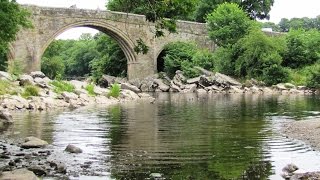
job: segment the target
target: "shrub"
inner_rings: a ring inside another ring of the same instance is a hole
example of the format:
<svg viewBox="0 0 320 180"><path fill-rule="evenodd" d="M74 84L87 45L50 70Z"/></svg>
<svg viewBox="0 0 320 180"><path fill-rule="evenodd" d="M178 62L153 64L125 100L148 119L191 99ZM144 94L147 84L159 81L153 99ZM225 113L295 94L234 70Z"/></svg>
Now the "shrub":
<svg viewBox="0 0 320 180"><path fill-rule="evenodd" d="M97 94L95 93L94 90L95 85L93 84L88 84L85 88L87 91L89 95L94 96Z"/></svg>
<svg viewBox="0 0 320 180"><path fill-rule="evenodd" d="M108 96L112 96L113 97L118 98L120 94L120 85L116 83L114 84L112 84L110 90L109 94L108 95Z"/></svg>
<svg viewBox="0 0 320 180"><path fill-rule="evenodd" d="M168 75L168 76L172 78L177 70L181 70L182 66L183 65L181 65L183 61L187 61L192 62L193 55L197 52L197 48L195 44L191 43L183 42L174 42L176 43L171 43L166 46L164 50L166 55L165 54L164 61L164 70Z"/></svg>
<svg viewBox="0 0 320 180"><path fill-rule="evenodd" d="M9 87L11 86L9 82L9 81L4 80L0 80L0 95L9 94L10 92Z"/></svg>
<svg viewBox="0 0 320 180"><path fill-rule="evenodd" d="M212 69L215 71L220 72L227 75L234 75L235 73L235 60L233 57L233 52L232 47L219 47L213 54L214 61L215 67Z"/></svg>
<svg viewBox="0 0 320 180"><path fill-rule="evenodd" d="M214 58L213 53L206 49L200 49L193 55L192 60L192 64L193 62L194 66L198 66L203 68L207 70L211 70L213 69L215 64L214 62Z"/></svg>
<svg viewBox="0 0 320 180"><path fill-rule="evenodd" d="M65 66L63 61L61 57L57 56L55 56L51 58L50 59L45 57L43 59L42 57L41 69L43 73L51 79L55 79L58 75L63 76L65 70Z"/></svg>
<svg viewBox="0 0 320 180"><path fill-rule="evenodd" d="M311 88L316 88L320 89L320 63L318 63L315 67L315 68L310 71L310 75L311 74L307 79L307 86Z"/></svg>
<svg viewBox="0 0 320 180"><path fill-rule="evenodd" d="M265 82L267 86L268 85L272 85L277 84L283 82L288 82L289 78L289 70L285 68L280 65L276 64L274 64L270 66L263 69L263 74L261 78L261 80Z"/></svg>
<svg viewBox="0 0 320 180"><path fill-rule="evenodd" d="M54 80L54 81L51 82L51 83L54 87L54 92L59 93L61 93L65 91L68 92L74 92L75 90L75 88L71 83L63 81Z"/></svg>
<svg viewBox="0 0 320 180"><path fill-rule="evenodd" d="M302 30L291 30L286 37L286 41L288 48L283 57L284 57L283 65L287 67L294 68L300 68L304 66L313 64L314 63L319 60L320 60L320 32L316 30L308 30L310 31Z"/></svg>
<svg viewBox="0 0 320 180"><path fill-rule="evenodd" d="M7 61L8 65L7 63L7 72L13 75L18 76L22 74L23 73L24 65L23 67L23 62L20 60L13 60L11 61Z"/></svg>
<svg viewBox="0 0 320 180"><path fill-rule="evenodd" d="M31 85L27 85L25 88L23 94L22 92L22 97L27 98L31 96L39 96L39 88L37 86Z"/></svg>

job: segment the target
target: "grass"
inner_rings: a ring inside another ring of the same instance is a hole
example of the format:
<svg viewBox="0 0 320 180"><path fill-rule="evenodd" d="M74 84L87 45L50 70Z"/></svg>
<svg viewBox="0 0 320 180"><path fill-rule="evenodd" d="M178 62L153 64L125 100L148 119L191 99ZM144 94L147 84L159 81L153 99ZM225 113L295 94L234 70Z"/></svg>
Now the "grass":
<svg viewBox="0 0 320 180"><path fill-rule="evenodd" d="M107 95L113 97L118 98L120 94L120 85L116 83L114 84L112 84L110 90L109 94Z"/></svg>
<svg viewBox="0 0 320 180"><path fill-rule="evenodd" d="M5 80L0 80L0 95L10 94L11 95L17 95L18 93L17 87L9 81Z"/></svg>
<svg viewBox="0 0 320 180"><path fill-rule="evenodd" d="M54 92L59 93L61 93L65 91L68 92L74 92L75 90L75 88L71 83L63 81L55 80L50 83L56 88L54 88Z"/></svg>
<svg viewBox="0 0 320 180"><path fill-rule="evenodd" d="M33 85L29 85L25 87L24 91L21 95L22 97L27 98L33 96L39 96L39 88Z"/></svg>
<svg viewBox="0 0 320 180"><path fill-rule="evenodd" d="M92 96L96 96L96 93L94 91L94 86L95 88L94 84L89 84L84 88L87 90L88 94Z"/></svg>

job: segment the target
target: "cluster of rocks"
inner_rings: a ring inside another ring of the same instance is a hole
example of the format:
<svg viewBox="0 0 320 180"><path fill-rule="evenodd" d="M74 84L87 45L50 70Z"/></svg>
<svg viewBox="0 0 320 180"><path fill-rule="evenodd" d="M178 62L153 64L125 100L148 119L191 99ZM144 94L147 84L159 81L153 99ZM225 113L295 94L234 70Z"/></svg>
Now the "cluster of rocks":
<svg viewBox="0 0 320 180"><path fill-rule="evenodd" d="M107 88L103 88L99 86L94 86L94 95L90 95L86 89L89 83L84 81L78 81L76 80L68 81L68 83L72 84L75 88L74 92L67 92L57 93L54 91L55 87L51 82L53 81L47 77L41 72L37 71L30 74L24 74L18 77L16 81L6 72L0 72L0 79L9 81L12 87L7 87L14 89L16 95L3 95L0 100L0 110L3 109L15 110L17 109L40 110L44 110L57 107L73 107L71 108L93 104L112 104L117 103L121 101L133 100L137 100L143 98L148 98L153 99L150 95L143 93L134 89L130 89L130 87L125 83L121 85L123 89L121 90L119 98L114 98L108 95L111 90ZM24 87L30 85L39 87L39 96L34 96L26 98L23 98L20 94L24 91Z"/></svg>
<svg viewBox="0 0 320 180"><path fill-rule="evenodd" d="M136 79L125 82L125 80L106 75L101 79L102 85L109 85L115 82L122 84L122 89L128 89L137 93L140 92L169 92L192 93L241 93L264 94L313 94L317 92L308 88L304 86L295 86L290 83L283 83L268 87L262 82L254 79L248 80L242 83L226 75L219 73L215 73L211 72L199 67L196 67L202 75L191 79L187 79L180 70L176 71L175 76L171 79L164 74L159 74L146 78L142 80Z"/></svg>
<svg viewBox="0 0 320 180"><path fill-rule="evenodd" d="M295 173L299 168L294 164L291 163L291 164L286 165L282 170L281 176L283 179L290 180L313 180L320 179L320 172L313 172L299 173Z"/></svg>
<svg viewBox="0 0 320 180"><path fill-rule="evenodd" d="M52 149L48 148L48 143L45 141L35 137L28 137L22 142L18 143L6 142L2 139L0 142L0 179L6 179L29 180L35 180L39 177L58 177L64 179L68 177L67 165L60 161L58 161L51 157L54 153ZM68 153L82 153L81 149L73 145L69 144L65 150ZM61 157L62 152L54 152L59 153Z"/></svg>

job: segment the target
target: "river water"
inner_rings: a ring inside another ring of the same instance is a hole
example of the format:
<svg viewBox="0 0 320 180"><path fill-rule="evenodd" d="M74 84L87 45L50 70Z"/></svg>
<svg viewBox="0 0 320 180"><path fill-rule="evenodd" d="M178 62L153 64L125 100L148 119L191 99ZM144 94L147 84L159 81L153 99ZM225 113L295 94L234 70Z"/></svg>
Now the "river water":
<svg viewBox="0 0 320 180"><path fill-rule="evenodd" d="M14 113L15 125L5 133L10 138L26 137L32 135L48 141L56 151L62 154L64 159L73 160L69 167L78 168L78 174L69 178L74 179L152 179L159 176L163 179L280 179L281 168L292 161L303 171L320 170L320 153L300 141L287 138L279 132L280 128L284 123L317 117L320 117L320 96L283 95L279 96L239 95L208 95L199 96L195 94L172 94L164 93L155 95L158 99L153 103L143 101L127 103L105 107L87 107L74 110L43 112L20 112ZM77 155L70 155L62 151L69 144L73 144L83 149L84 153ZM84 163L90 164L90 168L84 169L78 166Z"/></svg>

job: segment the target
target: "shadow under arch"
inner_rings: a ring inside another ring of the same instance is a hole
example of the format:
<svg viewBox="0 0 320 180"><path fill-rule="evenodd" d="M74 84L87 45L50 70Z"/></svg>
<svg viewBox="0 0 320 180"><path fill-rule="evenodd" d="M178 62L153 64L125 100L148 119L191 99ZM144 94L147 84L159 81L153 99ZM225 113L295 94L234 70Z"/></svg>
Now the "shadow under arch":
<svg viewBox="0 0 320 180"><path fill-rule="evenodd" d="M134 62L138 59L136 59L136 54L134 50L134 44L131 40L124 32L113 26L107 23L94 20L82 20L84 21L80 21L72 23L71 23L61 28L55 32L51 35L50 36L42 48L41 49L40 56L41 58L45 51L53 40L59 35L69 29L75 28L78 27L86 27L98 30L106 34L112 38L117 42L124 53L126 57L128 63L130 62Z"/></svg>

